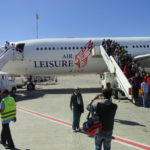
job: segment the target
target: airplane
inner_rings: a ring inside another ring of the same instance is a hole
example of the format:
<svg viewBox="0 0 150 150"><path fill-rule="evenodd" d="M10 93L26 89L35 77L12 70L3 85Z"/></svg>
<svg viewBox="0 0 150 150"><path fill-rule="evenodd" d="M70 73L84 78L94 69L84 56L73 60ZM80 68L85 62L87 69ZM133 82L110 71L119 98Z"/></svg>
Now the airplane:
<svg viewBox="0 0 150 150"><path fill-rule="evenodd" d="M13 52L9 57L6 54L9 50L0 55L0 61L2 65L2 71L4 71L12 74L25 75L35 76L36 75L49 75L72 74L76 73L80 74L95 73L99 73L106 72L107 68L103 59L99 54L99 57L94 57L92 54L96 46L99 47L104 39L109 39L113 40L117 42L122 46L136 59L140 62L143 67L150 68L150 37L120 37L116 38L108 37L102 38L68 38L58 39L60 38L52 39L37 39L21 41L17 42L13 42L16 46ZM31 81L27 88L34 89L34 85ZM1 51L4 51L4 48L1 47ZM15 50L16 54L13 54ZM8 57L3 56L5 55Z"/></svg>

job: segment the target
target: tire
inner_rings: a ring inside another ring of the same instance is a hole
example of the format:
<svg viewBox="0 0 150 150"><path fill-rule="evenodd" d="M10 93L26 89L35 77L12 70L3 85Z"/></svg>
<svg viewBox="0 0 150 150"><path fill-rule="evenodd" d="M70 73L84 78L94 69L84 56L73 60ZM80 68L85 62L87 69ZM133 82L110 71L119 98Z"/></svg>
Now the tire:
<svg viewBox="0 0 150 150"><path fill-rule="evenodd" d="M35 89L35 85L33 83L29 83L27 86L27 90L30 91Z"/></svg>

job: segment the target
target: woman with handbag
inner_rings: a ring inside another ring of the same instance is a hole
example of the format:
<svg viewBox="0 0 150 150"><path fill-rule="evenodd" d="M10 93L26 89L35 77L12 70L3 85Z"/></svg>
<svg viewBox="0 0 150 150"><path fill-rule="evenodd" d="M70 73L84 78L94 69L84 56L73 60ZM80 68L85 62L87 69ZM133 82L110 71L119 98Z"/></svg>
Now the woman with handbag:
<svg viewBox="0 0 150 150"><path fill-rule="evenodd" d="M80 89L79 88L76 88L75 87L74 92L71 97L70 102L70 109L72 110L73 114L73 119L72 128L74 132L76 132L80 131L79 125L80 123L80 119L81 115L84 111L84 106L82 96L80 92Z"/></svg>

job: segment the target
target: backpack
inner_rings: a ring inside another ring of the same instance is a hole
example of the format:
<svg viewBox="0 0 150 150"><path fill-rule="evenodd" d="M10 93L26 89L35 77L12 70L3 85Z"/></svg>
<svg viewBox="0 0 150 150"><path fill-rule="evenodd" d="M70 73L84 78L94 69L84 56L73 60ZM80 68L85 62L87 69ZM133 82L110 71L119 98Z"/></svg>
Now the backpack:
<svg viewBox="0 0 150 150"><path fill-rule="evenodd" d="M99 117L96 113L89 112L89 114L87 116L87 121L83 123L83 129L85 133L91 136L95 135L101 131L102 131L102 124ZM91 118L90 116L91 114Z"/></svg>

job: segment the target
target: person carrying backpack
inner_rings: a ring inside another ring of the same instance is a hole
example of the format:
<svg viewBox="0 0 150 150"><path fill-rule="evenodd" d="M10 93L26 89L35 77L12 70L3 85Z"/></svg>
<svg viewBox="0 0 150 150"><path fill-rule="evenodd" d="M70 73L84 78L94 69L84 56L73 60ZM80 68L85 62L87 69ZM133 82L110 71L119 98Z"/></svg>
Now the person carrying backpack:
<svg viewBox="0 0 150 150"><path fill-rule="evenodd" d="M87 106L87 110L90 111L95 111L96 113L99 117L102 124L102 131L101 131L95 135L95 149L97 150L101 150L103 144L104 150L111 150L111 144L113 129L114 123L114 119L116 112L117 108L117 104L112 103L112 101L110 101L110 95L107 90L104 90L102 94L104 98L99 102L96 104L92 104L96 99L97 98L92 99Z"/></svg>

